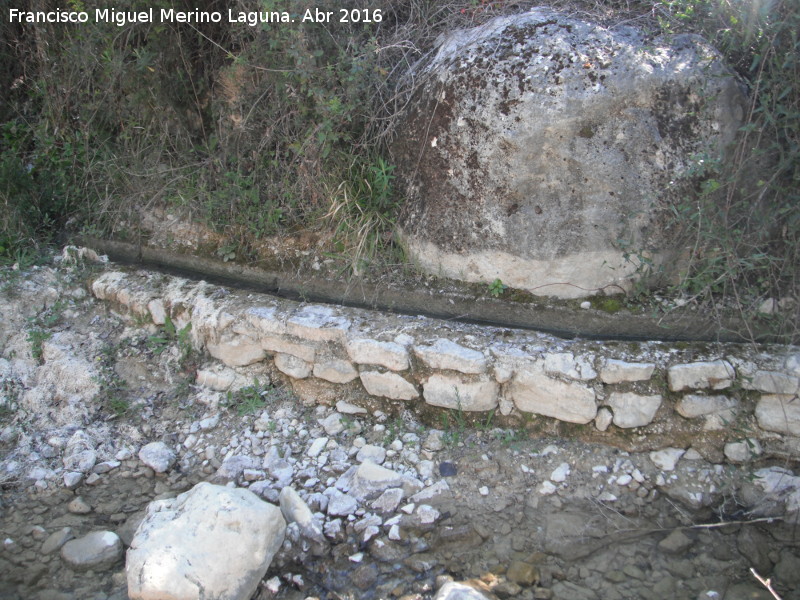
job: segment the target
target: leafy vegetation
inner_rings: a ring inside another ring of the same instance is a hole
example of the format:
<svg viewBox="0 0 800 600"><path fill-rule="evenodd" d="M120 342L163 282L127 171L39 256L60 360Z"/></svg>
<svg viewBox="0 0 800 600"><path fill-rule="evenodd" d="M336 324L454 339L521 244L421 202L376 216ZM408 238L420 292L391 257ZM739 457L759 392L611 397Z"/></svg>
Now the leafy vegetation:
<svg viewBox="0 0 800 600"><path fill-rule="evenodd" d="M502 12L525 10L532 2L468 0L428 1L350 0L340 6L381 14L370 23L265 24L254 27L227 23L98 23L84 25L0 23L5 56L0 68L0 264L24 261L34 247L66 229L138 241L146 233L141 222L143 211L159 207L206 225L217 237L210 251L224 261L257 259L260 241L275 234L316 231L334 256L345 258L354 273L360 273L377 257L398 255L391 232L400 207L387 146L414 82L404 77L410 66L429 51L441 31L478 24ZM721 50L749 88L751 103L730 168L695 156L695 193L673 206L673 218L683 231L688 250L685 272L671 291L710 306L721 303L737 307L745 316L784 332L799 322L798 263L800 249L800 5L794 0L755 3L720 0L553 1L553 7L591 14L604 23L633 22L654 34L701 33ZM203 10L287 11L296 17L307 7L301 0L210 0ZM127 0L116 6L120 10L171 7L184 11L196 8L187 0ZM757 311L770 298L795 308L766 315ZM69 10L106 8L99 0L71 0ZM489 294L503 295L502 282L492 282ZM31 0L16 3L20 11L35 8Z"/></svg>

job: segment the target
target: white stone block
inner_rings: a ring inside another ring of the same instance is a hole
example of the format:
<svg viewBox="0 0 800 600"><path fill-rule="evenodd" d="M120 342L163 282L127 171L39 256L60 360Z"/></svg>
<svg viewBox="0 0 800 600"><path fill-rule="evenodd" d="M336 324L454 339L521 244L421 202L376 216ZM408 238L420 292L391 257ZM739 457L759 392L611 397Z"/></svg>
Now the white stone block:
<svg viewBox="0 0 800 600"><path fill-rule="evenodd" d="M582 384L564 382L550 378L544 373L542 364L539 362L532 366L518 371L510 384L509 394L520 411L544 415L564 421L583 424L591 422L597 414L597 409L594 391Z"/></svg>
<svg viewBox="0 0 800 600"><path fill-rule="evenodd" d="M671 391L681 391L689 389L709 389L718 390L727 388L731 385L735 376L735 371L732 365L724 360L673 365L668 370L668 383Z"/></svg>
<svg viewBox="0 0 800 600"><path fill-rule="evenodd" d="M295 356L289 354L277 353L274 358L276 368L285 374L296 379L303 379L308 377L312 371L312 365L309 363Z"/></svg>
<svg viewBox="0 0 800 600"><path fill-rule="evenodd" d="M461 377L437 374L430 376L423 386L423 397L428 404L445 408L469 411L486 411L494 409L498 404L498 395L499 387L496 381L486 378L476 381L464 381Z"/></svg>
<svg viewBox="0 0 800 600"><path fill-rule="evenodd" d="M446 339L440 338L432 346L418 346L413 349L415 353L425 365L432 369L455 370L467 374L478 374L485 373L487 368L487 361L485 356L482 352L468 348Z"/></svg>
<svg viewBox="0 0 800 600"><path fill-rule="evenodd" d="M391 399L400 400L411 400L419 397L419 393L416 387L406 379L395 373L384 373L376 371L365 371L360 373L360 377L363 384L368 393L374 396L386 397Z"/></svg>
<svg viewBox="0 0 800 600"><path fill-rule="evenodd" d="M367 338L359 338L346 341L346 349L351 359L357 364L370 365L378 365L394 371L401 371L409 368L409 360L408 353L405 347L393 342L383 342Z"/></svg>
<svg viewBox="0 0 800 600"><path fill-rule="evenodd" d="M607 402L614 414L613 419L615 425L624 428L647 426L653 419L663 399L660 395L641 395L633 393L620 393L616 392L609 395Z"/></svg>
<svg viewBox="0 0 800 600"><path fill-rule="evenodd" d="M358 373L354 366L348 361L337 359L331 359L324 362L315 364L313 370L313 375L318 378L335 383L347 383L358 377Z"/></svg>
<svg viewBox="0 0 800 600"><path fill-rule="evenodd" d="M623 382L645 381L650 379L655 369L655 364L651 363L634 363L613 359L608 359L604 363L600 371L600 377L603 382L609 384L613 384Z"/></svg>

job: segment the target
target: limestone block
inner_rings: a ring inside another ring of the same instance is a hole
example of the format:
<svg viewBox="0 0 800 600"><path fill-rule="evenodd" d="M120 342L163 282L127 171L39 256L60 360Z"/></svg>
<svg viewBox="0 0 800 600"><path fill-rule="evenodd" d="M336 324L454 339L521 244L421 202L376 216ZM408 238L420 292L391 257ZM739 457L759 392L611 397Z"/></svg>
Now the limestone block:
<svg viewBox="0 0 800 600"><path fill-rule="evenodd" d="M609 384L613 384L623 382L645 381L650 379L655 369L655 364L651 363L633 363L615 359L608 359L604 363L600 371L600 377L603 382Z"/></svg>
<svg viewBox="0 0 800 600"><path fill-rule="evenodd" d="M648 425L653 419L663 399L660 395L641 395L633 393L622 393L616 392L609 395L607 402L614 414L614 424L623 428L639 427Z"/></svg>
<svg viewBox="0 0 800 600"><path fill-rule="evenodd" d="M571 379L584 381L592 379L596 377L597 373L592 365L593 357L586 357L580 356L576 358L572 353L564 352L566 353L548 353L544 358L544 369L547 374L563 376Z"/></svg>
<svg viewBox="0 0 800 600"><path fill-rule="evenodd" d="M261 347L268 352L289 354L310 363L315 362L316 352L316 346L307 343L297 342L280 335L266 335L260 337Z"/></svg>
<svg viewBox="0 0 800 600"><path fill-rule="evenodd" d="M127 554L126 567L129 597L133 600L154 600L164 598L175 600L196 600L200 598L225 598L229 600L250 600L284 539L286 524L278 508L263 501L247 489L218 486L203 482L175 498L155 501L148 506L147 514L137 530Z"/></svg>
<svg viewBox="0 0 800 600"><path fill-rule="evenodd" d="M444 369L455 370L467 374L480 374L486 372L487 366L486 358L482 352L465 347L446 339L441 338L436 340L434 344L429 346L418 346L414 348L415 354L431 369Z"/></svg>
<svg viewBox="0 0 800 600"><path fill-rule="evenodd" d="M700 362L674 365L668 369L668 383L671 391L681 391L689 389L709 389L717 390L724 389L730 386L735 376L735 371L732 365L723 359L714 361Z"/></svg>
<svg viewBox="0 0 800 600"><path fill-rule="evenodd" d="M287 331L283 316L278 311L277 307L273 306L257 306L251 307L246 310L244 315L247 322L259 331L266 334L277 335L283 334Z"/></svg>
<svg viewBox="0 0 800 600"><path fill-rule="evenodd" d="M112 301L116 300L116 292L123 287L126 280L126 275L121 272L112 271L101 274L92 284L92 293L99 299Z"/></svg>
<svg viewBox="0 0 800 600"><path fill-rule="evenodd" d="M605 432L611 424L613 420L613 415L608 408L602 407L604 408L600 408L595 419L595 426L600 432Z"/></svg>
<svg viewBox="0 0 800 600"><path fill-rule="evenodd" d="M423 384L423 398L428 404L445 408L469 411L488 411L497 407L499 387L496 381L488 378L483 378L477 381L465 381L462 377L436 374L428 378Z"/></svg>
<svg viewBox="0 0 800 600"><path fill-rule="evenodd" d="M376 371L364 371L359 374L365 388L370 395L384 397L397 400L410 400L420 397L417 388L407 380L395 373L384 373Z"/></svg>
<svg viewBox="0 0 800 600"><path fill-rule="evenodd" d="M392 342L383 342L367 338L358 338L346 341L346 349L351 359L357 364L372 365L378 365L394 371L401 371L409 368L409 359L407 349L399 344Z"/></svg>
<svg viewBox="0 0 800 600"><path fill-rule="evenodd" d="M256 340L245 336L240 336L230 337L224 336L219 342L207 342L207 349L210 355L219 360L230 367L247 366L263 360L266 354L260 343Z"/></svg>
<svg viewBox="0 0 800 600"><path fill-rule="evenodd" d="M351 324L349 320L339 315L337 310L328 306L320 305L306 305L297 310L286 322L287 332L300 338L311 341L333 341L344 342Z"/></svg>
<svg viewBox="0 0 800 600"><path fill-rule="evenodd" d="M337 359L329 359L324 362L316 363L313 368L313 376L335 383L347 383L358 377L358 372L352 364L348 361Z"/></svg>
<svg viewBox="0 0 800 600"><path fill-rule="evenodd" d="M800 436L800 398L795 395L788 395L768 394L762 396L756 405L755 414L759 425L762 429L791 435Z"/></svg>
<svg viewBox="0 0 800 600"><path fill-rule="evenodd" d="M732 416L739 402L735 399L720 395L710 396L695 394L687 394L680 399L676 404L676 411L682 416L686 418L693 418L715 414L722 414L728 416Z"/></svg>
<svg viewBox="0 0 800 600"><path fill-rule="evenodd" d="M585 424L593 420L597 413L597 408L594 391L590 388L578 383L565 382L553 379L546 375L543 370L543 366L540 362L529 368L518 371L510 384L509 395L519 410L551 417L564 421Z"/></svg>
<svg viewBox="0 0 800 600"><path fill-rule="evenodd" d="M196 381L197 385L203 386L216 391L235 391L252 384L252 380L238 373L232 369L220 365L197 370ZM265 373L261 373L258 378L260 383L264 385L270 385L269 377Z"/></svg>
<svg viewBox="0 0 800 600"><path fill-rule="evenodd" d="M154 324L159 325L165 325L167 314L163 299L157 298L150 301L147 306L149 313Z"/></svg>
<svg viewBox="0 0 800 600"><path fill-rule="evenodd" d="M312 364L290 354L277 353L274 358L276 368L285 374L295 379L303 379L309 376L312 372Z"/></svg>
<svg viewBox="0 0 800 600"><path fill-rule="evenodd" d="M787 395L800 393L800 377L794 376L779 372L760 370L755 372L749 380L743 378L742 385L745 389L754 390L770 394L783 394Z"/></svg>

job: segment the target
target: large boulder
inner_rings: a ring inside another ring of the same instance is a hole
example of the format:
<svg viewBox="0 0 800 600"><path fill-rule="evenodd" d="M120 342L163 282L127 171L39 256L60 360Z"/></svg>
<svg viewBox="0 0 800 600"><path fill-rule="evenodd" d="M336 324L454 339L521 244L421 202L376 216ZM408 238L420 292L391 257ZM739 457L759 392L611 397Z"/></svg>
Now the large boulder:
<svg viewBox="0 0 800 600"><path fill-rule="evenodd" d="M279 508L265 502L248 490L214 485L204 482L172 499L154 501L148 507L146 516L138 528L127 553L126 566L129 597L133 600L250 600L284 539L286 525Z"/></svg>
<svg viewBox="0 0 800 600"><path fill-rule="evenodd" d="M490 282L498 278L505 284L543 295L577 298L603 290L612 294L629 288L642 258L672 265L678 252L675 233L666 227L668 206L691 188L700 154L708 164L724 156L743 121L747 97L716 51L697 36L683 35L651 39L628 27L609 29L538 7L524 14L499 17L475 29L455 31L443 40L431 58L414 68L415 87L392 150L407 202L400 219L399 234L412 258L429 271L468 281Z"/></svg>

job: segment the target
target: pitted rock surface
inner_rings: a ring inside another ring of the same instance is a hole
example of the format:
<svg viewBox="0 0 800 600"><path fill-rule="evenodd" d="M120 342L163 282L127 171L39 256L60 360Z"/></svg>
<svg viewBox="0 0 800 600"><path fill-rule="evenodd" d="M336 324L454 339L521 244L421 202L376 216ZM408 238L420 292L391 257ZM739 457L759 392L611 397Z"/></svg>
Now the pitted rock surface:
<svg viewBox="0 0 800 600"><path fill-rule="evenodd" d="M579 298L603 289L629 289L638 261L625 259L625 245L671 267L666 259L674 253L674 232L665 229L663 212L691 181L691 156L706 152L711 159L721 158L742 123L747 101L736 80L714 49L695 35L650 39L631 27L607 28L539 7L526 13L500 17L473 29L456 31L443 39L432 59L413 69L416 85L393 150L408 201L400 225L405 247L417 263L430 272L468 281L491 282L498 278L508 285L542 295Z"/></svg>

